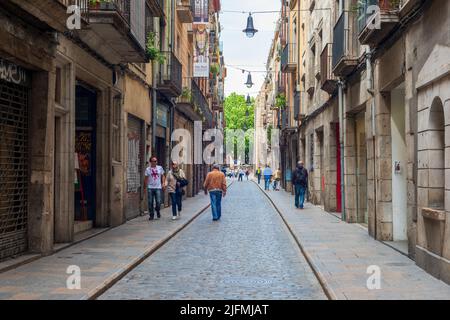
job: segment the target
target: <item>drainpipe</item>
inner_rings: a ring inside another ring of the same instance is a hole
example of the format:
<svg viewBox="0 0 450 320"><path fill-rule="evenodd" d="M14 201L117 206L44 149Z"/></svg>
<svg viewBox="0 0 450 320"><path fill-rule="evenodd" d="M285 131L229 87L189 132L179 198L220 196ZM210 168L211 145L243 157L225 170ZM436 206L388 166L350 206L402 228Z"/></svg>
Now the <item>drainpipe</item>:
<svg viewBox="0 0 450 320"><path fill-rule="evenodd" d="M377 197L376 190L376 157L375 153L376 149L376 133L375 110L375 101L374 97L375 93L374 88L374 81L373 77L374 77L372 65L372 52L369 46L368 48L367 46L366 55L367 87L368 97L371 101L371 126L372 134L373 146L374 176L374 222L375 220L374 227L374 238L377 239L377 208L376 201Z"/></svg>
<svg viewBox="0 0 450 320"><path fill-rule="evenodd" d="M338 82L338 93L339 115L339 130L340 138L339 136L340 146L340 155L341 177L341 195L342 217L342 221L346 221L345 197L344 169L344 122L343 124L344 118L344 109L345 111L344 104L345 100L344 97L344 90L345 82L341 78Z"/></svg>

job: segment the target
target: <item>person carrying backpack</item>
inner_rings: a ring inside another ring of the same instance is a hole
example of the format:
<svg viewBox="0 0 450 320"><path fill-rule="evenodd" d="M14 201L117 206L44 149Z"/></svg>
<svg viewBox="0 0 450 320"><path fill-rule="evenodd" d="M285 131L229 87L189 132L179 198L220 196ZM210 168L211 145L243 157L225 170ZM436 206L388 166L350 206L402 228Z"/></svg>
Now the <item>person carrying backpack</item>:
<svg viewBox="0 0 450 320"><path fill-rule="evenodd" d="M306 169L304 167L303 161L299 161L293 175L293 181L295 189L295 205L297 209L304 209L304 206L305 196L308 184L308 173Z"/></svg>

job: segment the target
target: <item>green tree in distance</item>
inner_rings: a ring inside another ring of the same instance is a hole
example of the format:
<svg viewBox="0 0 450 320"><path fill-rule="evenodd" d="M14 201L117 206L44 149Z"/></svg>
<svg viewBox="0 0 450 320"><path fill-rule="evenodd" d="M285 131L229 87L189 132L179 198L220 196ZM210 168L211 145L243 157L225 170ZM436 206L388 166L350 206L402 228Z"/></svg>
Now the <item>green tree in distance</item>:
<svg viewBox="0 0 450 320"><path fill-rule="evenodd" d="M245 159L241 159L245 161L245 163L249 163L249 149L250 139L253 139L254 119L254 105L255 101L252 97L252 105L247 105L245 96L233 93L225 99L224 107L226 124L225 137L227 134L227 130L236 130L241 129L246 132L245 145ZM238 142L235 137L234 146L234 158L237 159Z"/></svg>
<svg viewBox="0 0 450 320"><path fill-rule="evenodd" d="M247 129L254 129L254 100L252 97L252 105L247 106L245 96L233 93L227 97L226 97L224 105L225 117L227 129L241 129L245 131ZM249 117L247 119L246 115L246 111L248 111Z"/></svg>

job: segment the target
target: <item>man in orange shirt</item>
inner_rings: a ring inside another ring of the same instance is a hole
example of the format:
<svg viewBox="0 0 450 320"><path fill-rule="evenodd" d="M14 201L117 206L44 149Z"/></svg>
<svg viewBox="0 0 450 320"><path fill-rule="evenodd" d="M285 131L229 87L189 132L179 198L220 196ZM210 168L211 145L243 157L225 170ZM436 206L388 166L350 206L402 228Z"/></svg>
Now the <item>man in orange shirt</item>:
<svg viewBox="0 0 450 320"><path fill-rule="evenodd" d="M226 179L224 174L220 170L220 166L216 164L213 167L213 171L208 174L205 180L204 185L205 194L210 194L212 214L213 216L213 221L218 221L221 217L221 205L222 197L226 197L227 188Z"/></svg>

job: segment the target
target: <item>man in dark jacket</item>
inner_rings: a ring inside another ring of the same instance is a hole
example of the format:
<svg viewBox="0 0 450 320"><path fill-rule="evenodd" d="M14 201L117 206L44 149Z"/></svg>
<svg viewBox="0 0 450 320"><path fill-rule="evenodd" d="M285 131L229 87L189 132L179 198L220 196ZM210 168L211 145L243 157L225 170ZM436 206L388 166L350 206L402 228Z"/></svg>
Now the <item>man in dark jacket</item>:
<svg viewBox="0 0 450 320"><path fill-rule="evenodd" d="M295 204L296 208L301 209L305 208L304 207L305 196L308 184L308 173L304 166L303 162L299 161L295 170L293 174L293 181L295 189Z"/></svg>

